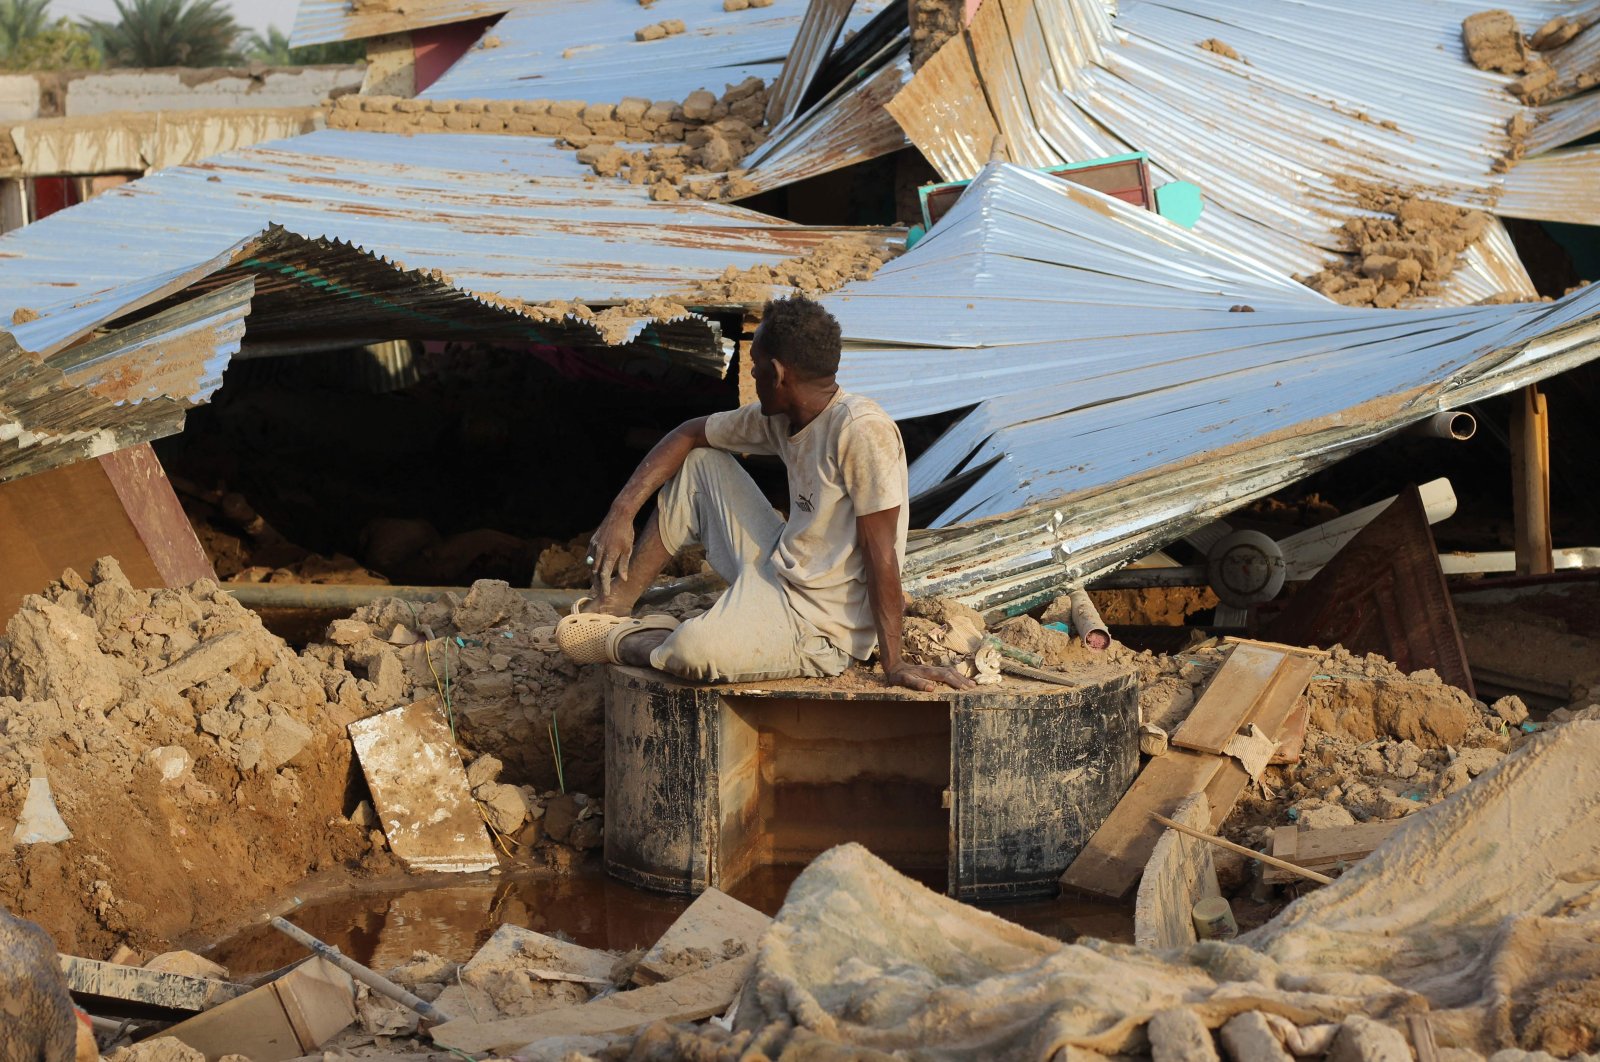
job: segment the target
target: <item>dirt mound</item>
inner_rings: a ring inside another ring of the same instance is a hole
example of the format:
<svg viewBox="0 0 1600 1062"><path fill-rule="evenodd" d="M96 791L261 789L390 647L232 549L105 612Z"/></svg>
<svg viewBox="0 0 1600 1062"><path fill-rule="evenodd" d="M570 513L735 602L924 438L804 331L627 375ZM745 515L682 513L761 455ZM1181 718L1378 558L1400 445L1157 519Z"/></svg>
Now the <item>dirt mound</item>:
<svg viewBox="0 0 1600 1062"><path fill-rule="evenodd" d="M1244 61L1236 49L1219 39L1215 38L1209 38L1200 42L1198 46L1202 49L1235 61Z"/></svg>
<svg viewBox="0 0 1600 1062"><path fill-rule="evenodd" d="M1312 275L1296 279L1342 305L1392 308L1404 300L1433 292L1455 270L1461 254L1481 237L1490 218L1486 213L1431 201L1396 190L1353 184L1347 189L1356 195L1361 206L1374 214L1352 218L1343 225L1340 234L1349 257Z"/></svg>
<svg viewBox="0 0 1600 1062"><path fill-rule="evenodd" d="M0 816L18 816L32 772L44 773L73 838L59 844L28 844L0 873L0 897L11 908L47 928L62 949L101 954L125 939L139 947L218 927L314 869L362 857L370 848L366 833L342 818L351 758L344 725L390 704L372 682L295 654L251 613L206 579L183 589L136 590L111 559L100 560L87 581L70 570L43 594L26 598L0 643Z"/></svg>
<svg viewBox="0 0 1600 1062"><path fill-rule="evenodd" d="M380 599L330 627L331 644L307 648L330 666L381 677L395 704L432 692L450 706L459 738L468 749L492 752L504 763L507 781L545 791L558 789L600 791L603 772L603 673L601 667L580 667L564 659L536 629L554 626L559 618L551 606L527 601L503 582L482 580L466 594L415 606L398 599Z"/></svg>

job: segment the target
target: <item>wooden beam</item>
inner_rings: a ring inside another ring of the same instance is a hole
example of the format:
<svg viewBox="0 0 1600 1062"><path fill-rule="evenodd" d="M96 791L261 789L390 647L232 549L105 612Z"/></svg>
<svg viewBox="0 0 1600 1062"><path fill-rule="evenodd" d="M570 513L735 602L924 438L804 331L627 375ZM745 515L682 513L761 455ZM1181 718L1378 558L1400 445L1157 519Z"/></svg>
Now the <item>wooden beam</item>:
<svg viewBox="0 0 1600 1062"><path fill-rule="evenodd" d="M1548 574L1554 571L1553 547L1550 526L1548 412L1546 398L1533 383L1514 396L1510 430L1516 575Z"/></svg>

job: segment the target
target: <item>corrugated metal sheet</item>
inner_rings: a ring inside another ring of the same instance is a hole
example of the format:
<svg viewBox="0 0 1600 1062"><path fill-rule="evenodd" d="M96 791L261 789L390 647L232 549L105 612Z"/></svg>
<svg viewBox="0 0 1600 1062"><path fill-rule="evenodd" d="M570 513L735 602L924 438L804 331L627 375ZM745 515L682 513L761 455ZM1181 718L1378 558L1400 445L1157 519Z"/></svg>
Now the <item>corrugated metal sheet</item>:
<svg viewBox="0 0 1600 1062"><path fill-rule="evenodd" d="M965 411L911 467L914 492L925 494L963 476L932 531L919 535L907 559L914 590L954 594L986 609L1015 608L1170 542L1218 515L1293 481L1438 410L1498 393L1600 356L1600 291L1580 292L1558 303L1389 311L1340 307L1257 260L1117 200L1007 164L987 167L950 213L913 250L825 300L847 337L841 375L846 388L874 396L896 418Z"/></svg>
<svg viewBox="0 0 1600 1062"><path fill-rule="evenodd" d="M113 330L51 354L28 350L17 334L22 329L0 330L0 482L120 449L180 431L185 411L208 399L220 384L222 369L239 348L254 284L247 278L175 306L127 327ZM49 326L32 330L35 335L49 335Z"/></svg>
<svg viewBox="0 0 1600 1062"><path fill-rule="evenodd" d="M884 108L912 77L906 45L896 42L858 72L858 79L840 87L805 112L774 131L770 139L744 163L750 170L746 178L763 191L892 153L909 145L904 132Z"/></svg>
<svg viewBox="0 0 1600 1062"><path fill-rule="evenodd" d="M810 0L800 26L783 63L781 71L770 86L766 114L767 123L775 128L791 117L799 108L805 92L822 66L842 31L855 0Z"/></svg>
<svg viewBox="0 0 1600 1062"><path fill-rule="evenodd" d="M1314 273L1339 246L1335 230L1363 211L1359 185L1415 192L1450 203L1493 210L1503 191L1515 198L1519 216L1600 221L1591 193L1599 173L1586 158L1561 160L1562 173L1591 173L1588 196L1545 192L1538 176L1516 177L1522 167L1540 167L1541 159L1529 157L1505 178L1490 169L1512 146L1506 127L1513 115L1537 118L1504 89L1511 78L1474 69L1461 54L1460 21L1483 7L1474 0L1355 0L1337 5L1291 0L1265 6L1245 0L1126 0L1110 22L1104 0L997 0L979 7L967 41L955 41L927 64L890 109L914 141L948 179L966 179L987 161L995 134L1004 134L1011 158L1034 165L1136 150L1147 150L1161 179L1183 178L1203 188L1207 209L1198 226L1233 248L1273 261L1286 273ZM1520 272L1507 241L1465 262L1447 286L1447 298L1472 302ZM1547 108L1548 129L1576 136L1600 123L1600 97L1593 94ZM1545 1L1508 5L1529 31L1572 5ZM1205 40L1219 39L1242 56L1238 61L1199 48ZM1355 48L1330 48L1335 41L1359 41ZM1551 134L1534 131L1540 147Z"/></svg>
<svg viewBox="0 0 1600 1062"><path fill-rule="evenodd" d="M599 306L686 290L727 270L791 258L846 230L796 226L736 207L702 202L651 203L644 188L589 179L570 153L533 138L435 135L413 137L327 131L242 150L201 163L160 172L0 238L0 318L20 307L59 309L50 315L67 339L100 321L98 300L84 296L145 284L154 288L230 253L274 224L302 238L289 262L256 265L253 273L305 280L333 267L364 297L344 299L330 318L296 306L287 328L347 328L364 341L401 335L449 337L472 315L533 327L517 314L517 304L577 299ZM652 325L639 319L627 341L635 348L707 368L726 364L723 344L710 322L698 317ZM548 324L536 333L580 346L595 346L593 328L576 323L554 338ZM405 297L383 305L374 297L387 283L405 289ZM251 324L264 335L277 335L268 312ZM379 330L362 310L390 314L388 330ZM263 287L261 306L274 306L274 286ZM337 260L330 258L341 244L361 249ZM427 289L420 274L442 275ZM430 300L450 304L433 313Z"/></svg>
<svg viewBox="0 0 1600 1062"><path fill-rule="evenodd" d="M1549 152L1525 159L1504 178L1503 187L1495 209L1504 216L1590 225L1600 223L1600 144Z"/></svg>
<svg viewBox="0 0 1600 1062"><path fill-rule="evenodd" d="M291 34L291 43L296 46L351 40L470 20L502 13L528 0L427 0L423 2L355 2L351 0L300 0Z"/></svg>
<svg viewBox="0 0 1600 1062"><path fill-rule="evenodd" d="M494 28L498 46L473 48L423 94L426 98L511 100L544 99L615 103L629 97L679 102L698 88L718 93L752 75L770 83L777 78L803 20L808 0L773 0L772 6L726 12L720 0L658 0L646 9L634 0L542 0L516 5ZM652 41L636 41L635 30L673 17L686 23L686 32ZM862 27L886 0L859 0L844 23L845 30Z"/></svg>

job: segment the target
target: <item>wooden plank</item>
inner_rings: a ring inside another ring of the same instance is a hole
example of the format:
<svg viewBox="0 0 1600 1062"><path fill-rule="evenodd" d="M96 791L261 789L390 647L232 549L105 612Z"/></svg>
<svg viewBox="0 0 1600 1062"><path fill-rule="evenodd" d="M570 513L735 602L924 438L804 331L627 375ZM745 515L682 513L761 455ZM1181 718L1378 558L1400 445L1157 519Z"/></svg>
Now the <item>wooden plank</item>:
<svg viewBox="0 0 1600 1062"><path fill-rule="evenodd" d="M1293 826L1279 827L1273 834L1271 855L1303 867L1315 869L1326 869L1362 859L1392 834L1404 820L1397 820L1311 830ZM1269 882L1293 881L1292 874L1268 866L1262 877Z"/></svg>
<svg viewBox="0 0 1600 1062"><path fill-rule="evenodd" d="M1431 1025L1430 1015L1426 1013L1407 1014L1407 1023L1418 1062L1439 1062L1440 1052Z"/></svg>
<svg viewBox="0 0 1600 1062"><path fill-rule="evenodd" d="M25 595L39 592L70 566L85 577L100 556L113 555L134 587L162 586L162 579L99 461L82 461L0 484L0 602L0 627L16 611Z"/></svg>
<svg viewBox="0 0 1600 1062"><path fill-rule="evenodd" d="M610 972L616 962L616 955L589 948L517 926L508 924L500 927L463 968L467 972L492 964L515 963L527 967L574 976L587 983L610 983ZM549 978L566 980L572 977L562 976Z"/></svg>
<svg viewBox="0 0 1600 1062"><path fill-rule="evenodd" d="M1111 899L1121 899L1140 877L1163 831L1161 826L1149 817L1152 812L1171 815L1185 799L1197 792L1206 792L1213 778L1229 761L1208 754L1172 749L1165 755L1152 759L1061 878L1063 888Z"/></svg>
<svg viewBox="0 0 1600 1062"><path fill-rule="evenodd" d="M1257 646L1235 645L1228 658L1212 679L1189 715L1171 737L1171 745L1195 751L1221 754L1228 741L1250 718L1257 699L1287 657L1281 652Z"/></svg>
<svg viewBox="0 0 1600 1062"><path fill-rule="evenodd" d="M1529 384L1513 400L1510 435L1516 575L1549 574L1554 570L1552 540L1550 526L1548 409L1546 399L1535 384Z"/></svg>
<svg viewBox="0 0 1600 1062"><path fill-rule="evenodd" d="M654 985L616 994L582 1005L560 1008L535 1015L478 1023L459 1019L436 1026L431 1033L434 1043L445 1048L472 1053L490 1052L503 1055L540 1039L556 1036L594 1036L625 1033L659 1020L671 1022L699 1020L725 1012L754 970L755 956L749 955Z"/></svg>
<svg viewBox="0 0 1600 1062"><path fill-rule="evenodd" d="M1281 741L1288 721L1311 678L1316 672L1319 663L1314 659L1306 656L1284 656L1277 670L1257 698L1243 725L1255 724L1267 735Z"/></svg>
<svg viewBox="0 0 1600 1062"><path fill-rule="evenodd" d="M496 868L498 860L468 786L464 766L435 697L430 697L348 725L349 732L391 850L411 868L441 871L470 872Z"/></svg>
<svg viewBox="0 0 1600 1062"><path fill-rule="evenodd" d="M1305 742L1309 725L1309 706L1302 697L1296 703L1281 731L1278 750L1270 760L1271 765L1285 765L1299 763L1303 756Z"/></svg>
<svg viewBox="0 0 1600 1062"><path fill-rule="evenodd" d="M71 993L89 1000L110 1000L148 1005L183 1012L198 1012L244 994L246 987L226 982L176 973L146 970L131 966L62 954L58 958Z"/></svg>
<svg viewBox="0 0 1600 1062"><path fill-rule="evenodd" d="M158 458L147 442L102 456L98 460L161 578L162 585L172 587L185 585L201 578L216 579L216 574Z"/></svg>
<svg viewBox="0 0 1600 1062"><path fill-rule="evenodd" d="M225 1055L242 1054L255 1062L281 1062L309 1054L356 1021L354 982L341 970L322 958L312 958L277 980L160 1032L157 1037L172 1037L203 1053L209 1062L214 1062Z"/></svg>
<svg viewBox="0 0 1600 1062"><path fill-rule="evenodd" d="M1158 841L1138 886L1134 917L1135 945L1155 949L1181 948L1196 943L1192 914L1194 904L1204 898L1220 895L1212 846L1169 828ZM1172 816L1174 820L1195 828L1209 828L1211 815L1205 796L1201 793L1186 798Z"/></svg>
<svg viewBox="0 0 1600 1062"><path fill-rule="evenodd" d="M1275 650L1279 652L1306 655L1319 659L1327 655L1327 650L1278 642L1234 636L1229 635L1222 639L1223 645L1246 645Z"/></svg>
<svg viewBox="0 0 1600 1062"><path fill-rule="evenodd" d="M754 954L760 937L773 922L770 917L715 888L707 888L674 922L636 966L634 981L642 986L673 979L687 971L672 964L672 959L689 949L701 949L718 959L736 957L723 954L730 940L744 946L741 954Z"/></svg>

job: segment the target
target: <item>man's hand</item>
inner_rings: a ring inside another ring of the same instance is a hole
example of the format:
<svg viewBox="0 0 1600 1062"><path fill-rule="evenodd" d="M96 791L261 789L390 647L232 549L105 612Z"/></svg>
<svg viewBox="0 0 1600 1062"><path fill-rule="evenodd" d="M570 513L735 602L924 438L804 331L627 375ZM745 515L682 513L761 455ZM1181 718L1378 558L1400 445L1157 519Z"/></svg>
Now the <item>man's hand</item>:
<svg viewBox="0 0 1600 1062"><path fill-rule="evenodd" d="M619 578L626 580L634 546L635 533L632 519L618 519L608 515L590 541L588 558L591 569L592 587L602 595L609 594L613 573Z"/></svg>
<svg viewBox="0 0 1600 1062"><path fill-rule="evenodd" d="M885 677L888 684L925 692L933 692L940 684L959 690L975 687L974 680L965 676L953 667L916 665L902 662L891 668L885 668Z"/></svg>

